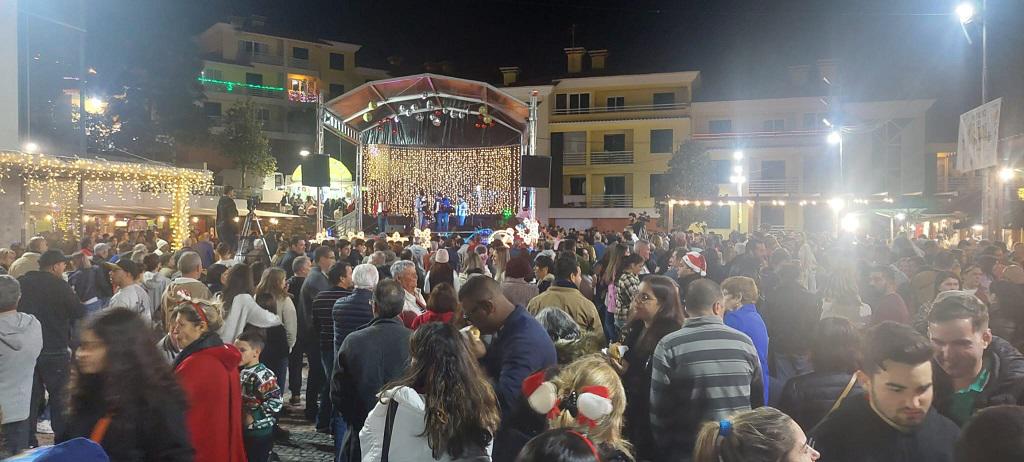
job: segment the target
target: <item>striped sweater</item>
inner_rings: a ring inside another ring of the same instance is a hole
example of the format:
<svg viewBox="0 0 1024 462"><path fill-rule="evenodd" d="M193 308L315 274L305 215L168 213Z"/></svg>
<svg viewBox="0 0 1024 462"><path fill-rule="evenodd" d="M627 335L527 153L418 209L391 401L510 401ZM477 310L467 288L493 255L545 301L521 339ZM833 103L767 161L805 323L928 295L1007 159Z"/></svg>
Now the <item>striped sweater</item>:
<svg viewBox="0 0 1024 462"><path fill-rule="evenodd" d="M660 455L659 460L669 461L690 460L698 431L702 423L726 418L734 413L763 405L763 388L758 355L750 337L725 325L719 316L705 316L688 319L680 330L664 337L658 344L652 356L651 401L651 427Z"/></svg>

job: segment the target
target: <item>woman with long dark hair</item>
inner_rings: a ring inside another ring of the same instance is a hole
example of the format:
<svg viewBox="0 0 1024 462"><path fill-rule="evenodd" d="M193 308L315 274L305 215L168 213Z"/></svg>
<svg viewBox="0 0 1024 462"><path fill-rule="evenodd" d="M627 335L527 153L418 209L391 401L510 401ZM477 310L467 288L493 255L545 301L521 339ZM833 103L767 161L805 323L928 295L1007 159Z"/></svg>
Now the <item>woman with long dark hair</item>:
<svg viewBox="0 0 1024 462"><path fill-rule="evenodd" d="M185 425L186 404L183 392L166 362L161 358L151 337L151 330L138 314L125 309L103 310L90 318L82 330L80 347L76 350L69 388L69 413L65 432L56 436L57 443L78 437L92 437L100 443L112 461L150 460L171 461L193 461L193 451Z"/></svg>
<svg viewBox="0 0 1024 462"><path fill-rule="evenodd" d="M188 405L186 416L187 428L194 448L196 462L243 462L246 458L242 434L241 384L239 368L241 357L239 350L229 343L225 344L217 333L223 323L222 312L218 305L202 301L183 301L173 310L171 320L171 333L181 350L174 363L174 371L183 389Z"/></svg>
<svg viewBox="0 0 1024 462"><path fill-rule="evenodd" d="M637 460L654 459L654 443L650 427L649 411L651 379L651 357L656 346L663 337L681 328L685 318L675 282L665 276L649 276L640 285L639 291L632 303L634 317L627 330L627 335L622 345L626 350L624 354L614 350L620 346L613 343L609 348L613 366L620 373L626 393L626 423L625 432L628 440L632 442L637 451Z"/></svg>
<svg viewBox="0 0 1024 462"><path fill-rule="evenodd" d="M261 307L253 298L254 288L252 273L249 264L239 263L230 268L226 274L226 283L220 298L223 307L224 317L224 324L218 331L222 341L226 343L232 343L243 330L247 324L261 328L271 328L282 324L280 316Z"/></svg>
<svg viewBox="0 0 1024 462"><path fill-rule="evenodd" d="M443 283L447 283L452 286L457 293L461 285L461 283L450 263L450 258L447 249L440 249L433 255L432 262L425 276L425 282L423 286L424 292L428 294L432 292L433 288L437 287Z"/></svg>
<svg viewBox="0 0 1024 462"><path fill-rule="evenodd" d="M628 247L622 243L609 244L601 260L595 266L595 304L602 308L603 322L606 337L610 342L618 339L618 331L615 325L615 315L617 304L615 285L619 275L617 271L620 262L629 252Z"/></svg>
<svg viewBox="0 0 1024 462"><path fill-rule="evenodd" d="M259 306L280 317L283 325L267 328L267 343L261 355L261 360L269 369L275 373L279 383L283 383L287 380L288 360L289 353L296 343L297 333L297 316L295 308L288 291L287 275L282 268L272 267L265 270L262 274L261 279L255 290L255 300Z"/></svg>
<svg viewBox="0 0 1024 462"><path fill-rule="evenodd" d="M448 461L468 459L490 455L493 438L499 424L500 416L496 396L461 334L454 326L446 323L429 323L420 327L410 338L411 363L404 377L384 387L378 403L368 416L359 436L363 462L376 462L381 460L381 454L387 452L392 460L429 460ZM396 407L389 448L383 445L387 415L391 406Z"/></svg>

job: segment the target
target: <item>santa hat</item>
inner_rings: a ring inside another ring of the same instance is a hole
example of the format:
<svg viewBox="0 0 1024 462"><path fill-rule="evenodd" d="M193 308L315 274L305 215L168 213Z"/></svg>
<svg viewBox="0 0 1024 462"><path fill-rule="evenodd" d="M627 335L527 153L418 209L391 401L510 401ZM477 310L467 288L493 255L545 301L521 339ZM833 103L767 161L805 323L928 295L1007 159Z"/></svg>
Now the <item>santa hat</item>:
<svg viewBox="0 0 1024 462"><path fill-rule="evenodd" d="M689 252L684 255L682 260L689 268L703 277L706 277L707 264L704 256L697 252Z"/></svg>
<svg viewBox="0 0 1024 462"><path fill-rule="evenodd" d="M563 410L568 412L575 417L578 424L593 428L603 419L612 413L613 407L609 390L602 386L584 386L579 391L572 390L565 396L559 397L557 386L544 378L544 371L540 371L526 378L522 385L522 391L532 409L537 413L546 415L548 419L552 419L559 415Z"/></svg>

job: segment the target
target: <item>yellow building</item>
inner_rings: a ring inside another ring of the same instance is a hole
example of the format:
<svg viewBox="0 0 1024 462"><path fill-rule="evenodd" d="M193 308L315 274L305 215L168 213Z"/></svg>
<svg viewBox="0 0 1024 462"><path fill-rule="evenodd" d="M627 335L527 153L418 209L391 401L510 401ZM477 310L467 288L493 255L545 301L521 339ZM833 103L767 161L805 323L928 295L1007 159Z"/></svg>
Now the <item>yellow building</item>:
<svg viewBox="0 0 1024 462"><path fill-rule="evenodd" d="M315 141L315 103L320 92L328 100L368 81L388 77L385 71L357 66L357 55L360 45L324 40L291 38L271 34L260 16L233 18L230 23L216 23L198 36L204 64L200 79L207 97L205 108L207 116L217 122L237 102L250 98L257 104L258 112L282 171L297 164L296 154L302 149L313 149Z"/></svg>
<svg viewBox="0 0 1024 462"><path fill-rule="evenodd" d="M540 86L527 86L517 82L518 68L502 68L506 86L519 86L509 92L525 100L526 92L515 90L536 89L540 91L543 104L539 107L538 154L552 156L552 180L547 202L538 198L538 218L562 226L583 229L593 226L603 229L619 229L626 223L628 213L645 211L655 216L655 185L658 177L667 171L669 159L680 144L689 138L691 132L690 109L694 87L699 85L699 71L625 75L608 75L604 73L607 51L566 48L568 76ZM583 64L585 55L589 56L590 66L584 73Z"/></svg>

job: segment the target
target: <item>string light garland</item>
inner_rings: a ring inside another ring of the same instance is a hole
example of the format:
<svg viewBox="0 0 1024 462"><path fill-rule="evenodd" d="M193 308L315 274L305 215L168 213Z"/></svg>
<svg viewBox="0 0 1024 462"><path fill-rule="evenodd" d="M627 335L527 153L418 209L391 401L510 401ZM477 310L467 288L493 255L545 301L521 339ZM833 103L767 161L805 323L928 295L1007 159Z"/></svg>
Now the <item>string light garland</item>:
<svg viewBox="0 0 1024 462"><path fill-rule="evenodd" d="M63 158L37 153L26 153L18 151L0 151L0 182L15 177L24 179L29 197L41 197L41 201L31 201L26 205L47 207L55 229L64 232L66 236L77 238L81 222L81 210L80 195L92 197L98 195L103 202L117 198L119 202L127 202L133 199L141 199L143 192L171 198L173 204L170 219L172 231L172 248L178 249L189 235L188 216L190 195L208 192L214 179L209 171L150 164L105 161L101 159Z"/></svg>
<svg viewBox="0 0 1024 462"><path fill-rule="evenodd" d="M227 81L202 77L198 77L197 80L202 83L207 84L211 84L224 85L228 92L232 92L236 86L245 88L262 90L273 91L285 91L285 88L239 82Z"/></svg>
<svg viewBox="0 0 1024 462"><path fill-rule="evenodd" d="M367 190L364 202L364 211L372 214L377 203L382 201L385 208L393 215L415 216L414 199L421 189L431 196L438 192L446 193L455 207L457 195L463 195L470 207L470 214L501 214L504 210L518 210L520 170L520 145L479 148L430 148L381 145L368 145L363 148L362 176Z"/></svg>
<svg viewBox="0 0 1024 462"><path fill-rule="evenodd" d="M829 206L829 200L823 199L806 199L795 200L763 198L748 199L738 198L727 198L723 197L715 200L707 199L670 199L665 202L670 206L694 206L698 207L702 206L707 207L714 205L721 206L726 206L745 205L749 206L760 205L769 205L773 206L784 207L788 204L795 204L801 207L822 205L823 206ZM887 197L879 199L865 199L859 198L850 200L851 203L860 205L879 204L895 204L895 199L891 197Z"/></svg>

